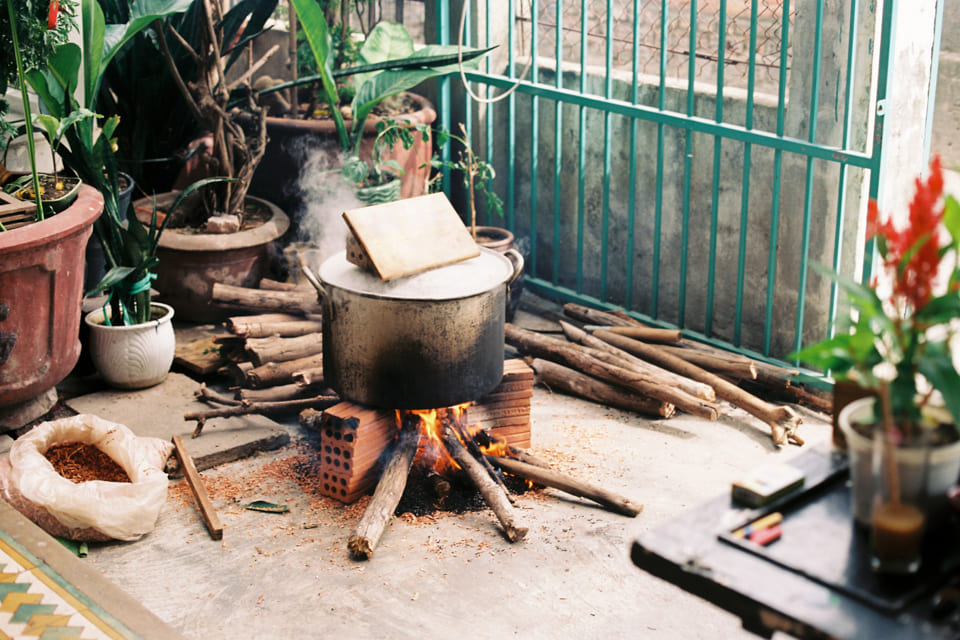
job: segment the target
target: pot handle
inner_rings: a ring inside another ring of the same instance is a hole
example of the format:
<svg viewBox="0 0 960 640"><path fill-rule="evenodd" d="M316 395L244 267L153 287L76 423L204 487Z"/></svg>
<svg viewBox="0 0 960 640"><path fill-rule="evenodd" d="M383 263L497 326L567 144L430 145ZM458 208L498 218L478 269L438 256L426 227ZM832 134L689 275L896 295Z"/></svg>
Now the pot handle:
<svg viewBox="0 0 960 640"><path fill-rule="evenodd" d="M520 252L513 248L509 248L504 251L504 255L510 260L513 265L514 269L513 273L506 282L508 290L519 277L522 274L525 264L524 258Z"/></svg>
<svg viewBox="0 0 960 640"><path fill-rule="evenodd" d="M326 292L318 277L314 274L311 268L303 261L302 257L298 257L298 258L302 272L310 283L316 290L318 295L318 301L321 302L326 296Z"/></svg>

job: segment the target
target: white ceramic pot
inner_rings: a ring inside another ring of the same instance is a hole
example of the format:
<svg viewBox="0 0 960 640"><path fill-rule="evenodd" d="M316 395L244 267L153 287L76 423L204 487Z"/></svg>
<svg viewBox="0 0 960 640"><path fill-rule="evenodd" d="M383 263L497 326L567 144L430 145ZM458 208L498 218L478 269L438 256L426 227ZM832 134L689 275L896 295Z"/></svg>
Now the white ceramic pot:
<svg viewBox="0 0 960 640"><path fill-rule="evenodd" d="M113 387L128 389L146 388L162 382L168 374L174 358L175 336L172 321L174 309L168 305L154 302L151 306L155 319L145 323L129 326L108 326L104 324L104 309L97 309L86 316L85 321L90 331L90 353L94 364L105 380Z"/></svg>
<svg viewBox="0 0 960 640"><path fill-rule="evenodd" d="M958 482L960 475L960 441L949 445L932 448L929 453L929 466L924 484L924 462L926 458L924 450L919 448L908 449L898 448L896 454L902 500L916 504L925 504L925 511L931 516L942 514L947 507L946 493L949 488ZM847 441L852 485L852 505L855 518L859 523L869 526L874 492L872 457L873 453L873 441L854 430L851 424L872 422L874 397L867 397L855 401L846 406L839 415L838 423Z"/></svg>

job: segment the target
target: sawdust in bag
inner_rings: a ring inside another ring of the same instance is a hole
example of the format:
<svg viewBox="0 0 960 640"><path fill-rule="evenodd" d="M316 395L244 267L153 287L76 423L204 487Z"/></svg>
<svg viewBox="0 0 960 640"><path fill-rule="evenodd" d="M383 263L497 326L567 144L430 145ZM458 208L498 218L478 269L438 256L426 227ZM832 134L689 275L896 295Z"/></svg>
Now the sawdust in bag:
<svg viewBox="0 0 960 640"><path fill-rule="evenodd" d="M7 458L0 460L0 477L4 498L22 513L52 535L75 540L94 541L118 540L133 541L152 531L166 499L168 479L163 467L173 448L173 444L157 438L136 436L128 427L86 414L41 423L13 442ZM44 454L51 446L78 442L96 446L118 463L132 482L110 482L98 480L75 483L61 476Z"/></svg>

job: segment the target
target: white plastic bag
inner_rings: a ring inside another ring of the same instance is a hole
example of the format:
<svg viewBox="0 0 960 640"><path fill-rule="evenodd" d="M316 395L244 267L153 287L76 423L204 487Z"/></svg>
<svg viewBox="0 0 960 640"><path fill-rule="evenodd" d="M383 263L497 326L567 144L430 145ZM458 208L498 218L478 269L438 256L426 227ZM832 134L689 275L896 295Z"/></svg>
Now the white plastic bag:
<svg viewBox="0 0 960 640"><path fill-rule="evenodd" d="M47 512L63 525L66 531L50 531L49 517L42 523L32 513L24 513L51 534L76 539L115 539L129 541L136 540L153 529L167 496L168 479L163 467L173 448L173 444L157 438L136 436L128 427L90 415L82 415L41 423L13 442L9 454L9 474L4 487L8 500L17 494L33 505ZM95 445L120 465L132 482L91 481L75 483L58 474L44 455L50 446L76 442Z"/></svg>

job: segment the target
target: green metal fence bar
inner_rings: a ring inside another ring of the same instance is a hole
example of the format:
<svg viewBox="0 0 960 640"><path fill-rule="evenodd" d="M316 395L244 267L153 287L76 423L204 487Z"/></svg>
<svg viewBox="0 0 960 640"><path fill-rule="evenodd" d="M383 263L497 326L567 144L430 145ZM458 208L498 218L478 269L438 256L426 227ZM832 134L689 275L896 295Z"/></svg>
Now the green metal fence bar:
<svg viewBox="0 0 960 640"><path fill-rule="evenodd" d="M750 199L750 176L752 160L752 146L749 142L744 147L743 170L741 182L741 191L740 232L738 252L736 294L733 344L739 346L741 342L741 331L742 325L746 254ZM756 0L752 0L751 7L750 46L746 109L745 120L745 128L749 130L754 127L754 106L756 71L756 61L758 8Z"/></svg>
<svg viewBox="0 0 960 640"><path fill-rule="evenodd" d="M689 248L690 192L692 177L692 158L693 132L688 128L685 133L683 171L683 187L681 217L681 237L680 244L682 252L680 262L680 278L678 294L678 326L685 326L688 259ZM692 53L696 51L697 13L697 0L691 0L690 11L688 69L686 104L686 118L692 118L695 113L695 94L694 90L696 73L696 58Z"/></svg>
<svg viewBox="0 0 960 640"><path fill-rule="evenodd" d="M532 152L530 160L530 225L532 229L538 229L539 154ZM531 50L534 57L539 51L539 13L537 0L530 0L531 20ZM539 124L540 112L540 100L539 96L532 96L531 101L531 122ZM533 126L531 132L531 148L538 149L540 142L539 126ZM530 246L530 260L532 264L537 264L537 249L536 234L534 234ZM538 65L531 64L531 82L537 85L539 78L539 72Z"/></svg>
<svg viewBox="0 0 960 640"><path fill-rule="evenodd" d="M801 243L801 264L798 287L798 297L795 324L794 347L796 351L801 348L806 301L806 290L808 275L813 188L815 159L811 156L807 156L806 179L804 191L803 224ZM815 31L815 42L812 73L812 85L809 110L810 118L808 139L811 144L815 144L819 109L819 97L821 65L824 0L818 0L816 8Z"/></svg>
<svg viewBox="0 0 960 640"><path fill-rule="evenodd" d="M516 188L515 154L508 152L516 147L516 122L517 118L516 95L512 90L506 99L508 114L507 123L508 127L507 136L507 166L508 170L507 181L507 196L505 202L506 225L508 229L514 229L515 194ZM516 74L516 59L514 47L510 47L508 58L508 74L512 79ZM514 42L515 34L515 20L510 19L508 23L508 42ZM508 0L509 16L515 15L515 0Z"/></svg>
<svg viewBox="0 0 960 640"><path fill-rule="evenodd" d="M845 90L844 117L843 121L842 144L845 147L849 145L853 116L853 80L856 63L856 55L857 37L856 26L859 14L858 5L854 2L851 6L848 30L850 34L848 45ZM848 166L841 163L840 169L836 216L837 220L834 235L834 247L832 265L835 272L839 272L843 253L843 234L846 218L846 190L848 178ZM833 336L835 332L837 311L840 290L837 282L831 282L827 335Z"/></svg>
<svg viewBox="0 0 960 640"><path fill-rule="evenodd" d="M705 309L705 333L710 336L712 328L716 274L716 268L719 216L721 155L723 136L714 135L713 173L711 191L710 233L707 275L707 295ZM723 123L724 77L726 58L726 41L727 19L726 3L722 1L720 5L719 20L719 29L716 90L715 105L715 122Z"/></svg>
<svg viewBox="0 0 960 640"><path fill-rule="evenodd" d="M602 189L601 251L600 282L601 297L606 298L607 294L608 260L608 253L610 209L610 177L612 161L611 157L612 115L609 111L604 111L604 143ZM606 76L604 86L604 97L609 100L612 96L613 82L613 13L610 9L610 1L608 0L608 9L606 13L605 35L606 39L605 54L605 64Z"/></svg>
<svg viewBox="0 0 960 640"><path fill-rule="evenodd" d="M635 119L630 120L628 169L627 240L625 283L625 296L624 305L627 309L632 307L635 240L636 200L637 154L632 150L636 149L639 122ZM641 2L633 2L631 85L631 103L636 104L639 100L639 28L641 20Z"/></svg>
<svg viewBox="0 0 960 640"><path fill-rule="evenodd" d="M770 231L768 243L768 258L762 353L766 355L770 355L773 323L773 309L775 282L777 270L776 257L777 239L779 230L782 158L784 152L780 149L774 149L774 156ZM790 25L789 21L790 11L790 0L783 0L782 11L780 52L776 125L776 135L782 138L785 128L787 79Z"/></svg>
<svg viewBox="0 0 960 640"><path fill-rule="evenodd" d="M576 216L577 224L576 276L577 290L583 292L583 286L585 231L585 178L586 156L586 125L587 107L580 103L578 123L577 184L578 191ZM587 66L588 34L588 28L581 28L580 49L580 68L585 70ZM587 73L580 73L580 94L585 94L587 90ZM588 15L588 0L581 0L581 25Z"/></svg>
<svg viewBox="0 0 960 640"><path fill-rule="evenodd" d="M652 255L653 261L651 282L660 282L660 240L662 232L665 135L665 125L664 121L657 121L657 157L655 182L654 243ZM660 44L658 98L657 113L666 113L666 106L665 101L668 42L669 0L661 0ZM651 317L659 318L659 287L653 287L651 294Z"/></svg>
<svg viewBox="0 0 960 640"><path fill-rule="evenodd" d="M561 212L562 155L563 149L562 124L563 101L551 96L554 101L554 131L553 206L553 248L552 281L554 285L559 285L560 262ZM559 93L563 88L563 76L561 70L563 63L563 11L558 11L556 17L555 44L555 90Z"/></svg>

